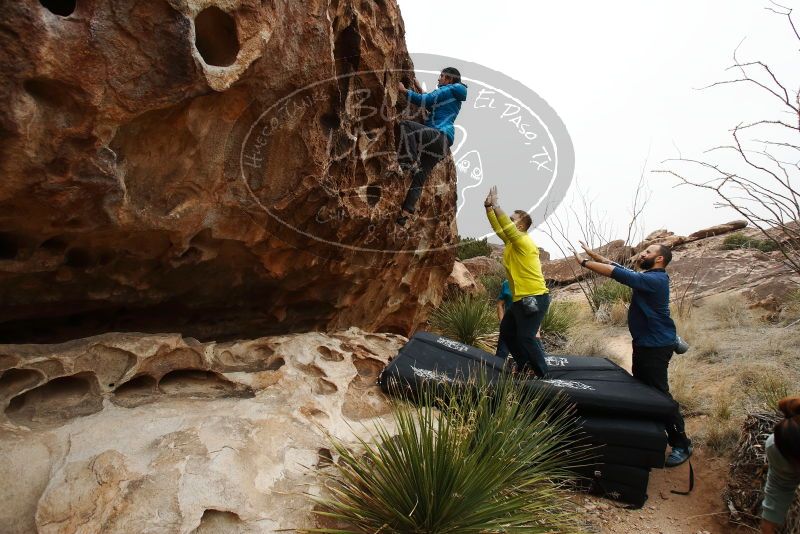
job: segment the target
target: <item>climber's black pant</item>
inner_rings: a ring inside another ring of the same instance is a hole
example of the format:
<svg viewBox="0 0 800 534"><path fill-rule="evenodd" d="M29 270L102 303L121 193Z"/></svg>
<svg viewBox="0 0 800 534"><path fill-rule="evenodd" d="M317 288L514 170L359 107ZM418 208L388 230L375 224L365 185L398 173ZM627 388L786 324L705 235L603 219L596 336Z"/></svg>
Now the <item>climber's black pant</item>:
<svg viewBox="0 0 800 534"><path fill-rule="evenodd" d="M672 399L669 389L668 376L668 365L673 353L674 346L660 347L638 347L633 345L632 373L635 378L652 387L657 389ZM684 420L676 403L674 415L666 425L669 446L687 448L691 443L685 432Z"/></svg>
<svg viewBox="0 0 800 534"><path fill-rule="evenodd" d="M438 162L446 157L450 145L449 138L441 131L424 125L414 121L401 121L399 138L400 142L398 161L403 166L410 166L415 169L410 186L402 206L405 211L413 213L420 197L426 180L429 174ZM419 166L413 166L416 162Z"/></svg>

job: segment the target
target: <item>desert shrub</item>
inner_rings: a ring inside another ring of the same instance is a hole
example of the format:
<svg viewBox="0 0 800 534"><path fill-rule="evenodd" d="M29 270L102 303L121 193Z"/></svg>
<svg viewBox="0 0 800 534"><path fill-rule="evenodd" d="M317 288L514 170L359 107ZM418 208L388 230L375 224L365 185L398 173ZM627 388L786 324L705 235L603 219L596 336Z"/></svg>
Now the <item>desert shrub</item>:
<svg viewBox="0 0 800 534"><path fill-rule="evenodd" d="M764 367L745 370L740 377L743 392L750 412L778 412L778 401L787 396L800 392L800 388L780 369L776 367Z"/></svg>
<svg viewBox="0 0 800 534"><path fill-rule="evenodd" d="M729 390L718 393L714 398L704 425L701 437L706 446L719 455L727 454L736 446L739 436L741 421L734 416L733 400Z"/></svg>
<svg viewBox="0 0 800 534"><path fill-rule="evenodd" d="M576 443L577 433L567 405L563 398L548 400L540 393L527 392L520 381L502 379L490 388L480 379L474 388L436 387L430 381L415 405L397 403L393 414L396 432L378 424L372 440L362 440L360 450L352 451L336 440L333 444L340 458L331 468L326 481L332 496L316 500L321 507L316 513L345 523L337 528L324 528L315 531L332 533L381 532L477 533L488 532L580 532L574 510L561 486L572 477L566 467L585 462L587 450Z"/></svg>
<svg viewBox="0 0 800 534"><path fill-rule="evenodd" d="M463 293L455 295L449 295L431 315L429 321L432 329L442 335L468 345L475 346L493 352L497 337L498 323L495 307L484 296Z"/></svg>
<svg viewBox="0 0 800 534"><path fill-rule="evenodd" d="M500 292L503 282L506 278L504 274L500 273L487 273L478 277L485 289L487 297L493 302L495 302Z"/></svg>
<svg viewBox="0 0 800 534"><path fill-rule="evenodd" d="M780 309L779 319L787 323L795 323L800 317L800 288L787 293Z"/></svg>
<svg viewBox="0 0 800 534"><path fill-rule="evenodd" d="M546 334L555 335L561 337L566 337L570 328L575 324L579 317L580 311L577 303L564 301L552 301L543 319L541 326L542 334Z"/></svg>
<svg viewBox="0 0 800 534"><path fill-rule="evenodd" d="M709 419L706 423L705 434L704 439L705 445L719 455L724 455L732 451L735 447L739 438L740 428L740 422L733 418L726 419Z"/></svg>
<svg viewBox="0 0 800 534"><path fill-rule="evenodd" d="M604 305L610 306L617 301L621 301L625 303L630 303L632 294L631 288L613 280L609 279L597 285L593 292L590 293L590 298L592 299L593 309L597 309Z"/></svg>
<svg viewBox="0 0 800 534"><path fill-rule="evenodd" d="M723 240L722 249L726 250L743 249L755 249L764 252L771 252L779 249L778 245L773 241L769 239L762 239L764 240L746 236L740 232L736 232L729 235Z"/></svg>
<svg viewBox="0 0 800 534"><path fill-rule="evenodd" d="M491 252L491 248L486 238L480 240L468 237L464 238L459 238L459 242L457 246L457 256L459 260L463 260L480 256L489 256Z"/></svg>
<svg viewBox="0 0 800 534"><path fill-rule="evenodd" d="M708 308L711 314L724 326L730 328L738 328L749 324L753 321L745 301L740 295L734 294L723 294L716 297L709 303Z"/></svg>

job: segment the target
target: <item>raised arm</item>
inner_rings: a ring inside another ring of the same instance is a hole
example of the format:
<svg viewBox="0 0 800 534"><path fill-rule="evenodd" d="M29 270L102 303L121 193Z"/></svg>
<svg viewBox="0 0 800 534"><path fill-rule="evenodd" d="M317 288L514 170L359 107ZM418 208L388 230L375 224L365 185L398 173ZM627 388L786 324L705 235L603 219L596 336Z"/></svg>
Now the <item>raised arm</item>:
<svg viewBox="0 0 800 534"><path fill-rule="evenodd" d="M448 97L452 100L453 98L450 92L449 86L444 86L427 93L418 93L410 89L406 89L406 97L412 104L430 109L433 105L437 103L439 99Z"/></svg>
<svg viewBox="0 0 800 534"><path fill-rule="evenodd" d="M486 206L486 214L491 226L493 230L500 239L506 244L510 242L506 235L497 218L495 214L495 210L490 206Z"/></svg>

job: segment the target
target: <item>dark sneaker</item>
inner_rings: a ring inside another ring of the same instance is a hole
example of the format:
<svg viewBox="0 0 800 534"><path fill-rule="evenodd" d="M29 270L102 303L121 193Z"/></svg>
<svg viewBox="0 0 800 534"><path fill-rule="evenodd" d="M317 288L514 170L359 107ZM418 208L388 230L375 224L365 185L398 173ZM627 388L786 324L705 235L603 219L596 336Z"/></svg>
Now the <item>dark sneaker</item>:
<svg viewBox="0 0 800 534"><path fill-rule="evenodd" d="M409 216L401 215L396 220L396 224L404 228L406 224L407 224Z"/></svg>
<svg viewBox="0 0 800 534"><path fill-rule="evenodd" d="M692 446L686 448L678 447L673 447L671 453L667 458L665 464L666 467L674 467L680 465L685 462L691 457L693 449Z"/></svg>

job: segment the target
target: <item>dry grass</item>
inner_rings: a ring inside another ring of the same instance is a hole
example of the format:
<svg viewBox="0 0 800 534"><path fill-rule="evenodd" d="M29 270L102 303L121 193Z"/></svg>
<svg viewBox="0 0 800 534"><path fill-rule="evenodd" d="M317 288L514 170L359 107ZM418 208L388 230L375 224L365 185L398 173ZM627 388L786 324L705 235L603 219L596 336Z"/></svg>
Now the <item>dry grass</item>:
<svg viewBox="0 0 800 534"><path fill-rule="evenodd" d="M682 412L684 415L696 413L702 408L702 399L695 390L692 376L694 368L691 359L682 357L675 357L671 362L669 369L669 383L670 391L673 397L681 406Z"/></svg>
<svg viewBox="0 0 800 534"><path fill-rule="evenodd" d="M681 337L691 345L693 345L698 342L697 333L695 322L692 318L691 314L680 314L674 307L671 311L671 315L676 326L677 332Z"/></svg>
<svg viewBox="0 0 800 534"><path fill-rule="evenodd" d="M563 350L565 354L604 357L610 357L614 356L608 347L606 329L595 324L583 322L578 322L571 327L568 331L567 338L567 342Z"/></svg>
<svg viewBox="0 0 800 534"><path fill-rule="evenodd" d="M796 381L788 377L782 368L771 365L746 367L740 372L738 380L742 390L745 403L745 407L748 412L778 412L778 401L783 398L800 392Z"/></svg>
<svg viewBox="0 0 800 534"><path fill-rule="evenodd" d="M609 313L610 324L617 326L623 326L627 325L628 304L621 300L617 300L610 306Z"/></svg>
<svg viewBox="0 0 800 534"><path fill-rule="evenodd" d="M695 358L702 362L711 363L718 363L722 360L721 355L721 351L722 349L718 340L713 336L707 335L705 336L699 336L696 343L692 347L691 349Z"/></svg>
<svg viewBox="0 0 800 534"><path fill-rule="evenodd" d="M740 328L750 326L754 323L752 314L748 308L748 304L742 296L738 294L726 293L711 298L706 306L711 316L715 318L722 327L727 328Z"/></svg>
<svg viewBox="0 0 800 534"><path fill-rule="evenodd" d="M735 416L735 399L729 391L720 392L714 397L708 418L704 427L705 431L699 438L704 444L718 454L726 454L733 450L738 440L741 426L741 417Z"/></svg>

